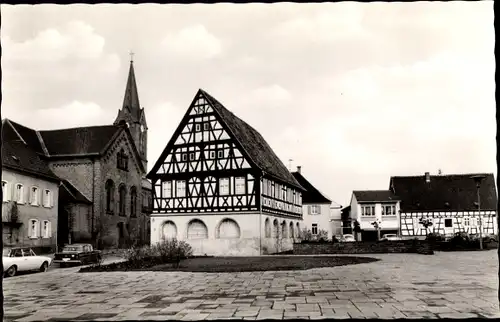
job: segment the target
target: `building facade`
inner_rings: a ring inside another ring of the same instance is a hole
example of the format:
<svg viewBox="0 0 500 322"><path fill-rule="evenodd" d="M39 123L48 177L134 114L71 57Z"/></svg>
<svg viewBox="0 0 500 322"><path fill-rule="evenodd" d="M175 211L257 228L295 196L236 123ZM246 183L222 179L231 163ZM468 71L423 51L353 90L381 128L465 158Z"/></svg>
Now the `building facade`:
<svg viewBox="0 0 500 322"><path fill-rule="evenodd" d="M297 171L292 173L297 181L305 190L303 193L302 198L303 228L309 231L311 231L313 238L318 238L319 231L326 231L326 239L332 239L334 233L333 220L331 210L332 201L325 196L306 179L302 174L301 166L297 166Z"/></svg>
<svg viewBox="0 0 500 322"><path fill-rule="evenodd" d="M492 173L479 174L484 178L480 184L478 201L478 190L474 178L477 174L432 175L426 173L422 176L399 176L391 177L389 189L401 199L401 206L400 223L402 236L423 238L430 232L451 235L457 232L466 232L470 234L479 234L481 226L483 235L498 234L497 211L497 192L494 177ZM429 219L433 225L426 229L421 223L421 218Z"/></svg>
<svg viewBox="0 0 500 322"><path fill-rule="evenodd" d="M9 120L19 140L24 142L47 164L51 171L62 183L61 197L54 199L59 202L58 213L59 221L58 240L59 244L82 241L92 241L103 247L123 246L128 243L149 241L149 214L152 207L144 205L151 200L151 185L145 177L147 164L147 129L144 108L140 108L133 64L131 61L123 104L113 125L95 126L43 131L34 130Z"/></svg>
<svg viewBox="0 0 500 322"><path fill-rule="evenodd" d="M46 162L40 158L35 152L21 140L8 120L2 120L2 214L3 230L2 234L4 245L8 247L23 246L33 247L35 250L39 248L55 248L57 243L58 213L59 179L49 168Z"/></svg>
<svg viewBox="0 0 500 322"><path fill-rule="evenodd" d="M400 205L400 200L395 194L387 190L372 190L370 191L353 191L350 204L350 215L352 221L357 220L362 231L361 234L361 240L377 240L378 236L377 226L372 223L377 222L381 237L385 234L395 234L399 235L400 221L399 217Z"/></svg>
<svg viewBox="0 0 500 322"><path fill-rule="evenodd" d="M302 188L258 132L228 110L218 101L203 90L199 90L167 146L148 175L153 187L153 212L151 216L151 243L155 244L165 239L174 238L187 241L193 248L195 254L222 255L255 255L279 252L292 249L294 241L298 236L302 223Z"/></svg>

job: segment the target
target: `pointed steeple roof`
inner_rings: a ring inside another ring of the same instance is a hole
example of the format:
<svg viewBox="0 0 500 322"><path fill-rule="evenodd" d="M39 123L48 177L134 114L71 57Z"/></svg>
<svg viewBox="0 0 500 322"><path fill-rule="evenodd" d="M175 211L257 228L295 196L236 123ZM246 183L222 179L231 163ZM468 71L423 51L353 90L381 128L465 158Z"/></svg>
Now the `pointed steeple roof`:
<svg viewBox="0 0 500 322"><path fill-rule="evenodd" d="M140 119L140 114L141 110L140 106L139 99L136 82L134 69L133 60L131 60L130 63L129 73L127 82L122 109L123 111L128 110L129 113L138 120Z"/></svg>

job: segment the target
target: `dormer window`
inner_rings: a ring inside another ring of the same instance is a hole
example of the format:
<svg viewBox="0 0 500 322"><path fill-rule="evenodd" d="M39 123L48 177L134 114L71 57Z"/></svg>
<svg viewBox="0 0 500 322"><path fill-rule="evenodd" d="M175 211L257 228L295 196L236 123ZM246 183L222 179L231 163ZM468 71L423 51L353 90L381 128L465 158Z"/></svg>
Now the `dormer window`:
<svg viewBox="0 0 500 322"><path fill-rule="evenodd" d="M117 168L123 170L128 170L128 157L124 150L122 149L118 152L117 157Z"/></svg>

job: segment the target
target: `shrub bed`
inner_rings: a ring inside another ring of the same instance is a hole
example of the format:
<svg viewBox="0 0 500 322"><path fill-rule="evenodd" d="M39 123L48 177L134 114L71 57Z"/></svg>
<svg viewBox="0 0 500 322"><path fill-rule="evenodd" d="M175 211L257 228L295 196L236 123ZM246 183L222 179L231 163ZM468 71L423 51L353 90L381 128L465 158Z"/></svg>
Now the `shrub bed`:
<svg viewBox="0 0 500 322"><path fill-rule="evenodd" d="M178 266L181 260L191 257L193 252L191 246L185 242L174 239L168 239L152 246L134 247L126 250L122 253L126 260L127 261L105 265L100 264L84 267L80 269L80 272L113 271L116 270L138 270L162 264L175 264Z"/></svg>
<svg viewBox="0 0 500 322"><path fill-rule="evenodd" d="M294 254L304 255L307 254L363 254L386 253L408 253L433 254L433 253L430 243L426 241L414 240L401 240L399 241L378 241L374 242L368 241L353 242L333 243L296 243L293 245Z"/></svg>
<svg viewBox="0 0 500 322"><path fill-rule="evenodd" d="M434 250L441 251L475 251L480 250L480 240L478 236L471 236L464 232L457 232L450 238L446 238L442 235L432 233L428 235L426 239L431 243ZM494 249L498 248L498 242L496 236L485 236L482 238L483 244L483 250Z"/></svg>

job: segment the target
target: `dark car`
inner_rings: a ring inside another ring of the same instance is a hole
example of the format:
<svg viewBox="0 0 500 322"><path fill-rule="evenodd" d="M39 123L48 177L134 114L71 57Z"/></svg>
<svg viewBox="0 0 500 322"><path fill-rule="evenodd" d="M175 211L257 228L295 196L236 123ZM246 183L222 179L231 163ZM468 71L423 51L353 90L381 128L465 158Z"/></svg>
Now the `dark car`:
<svg viewBox="0 0 500 322"><path fill-rule="evenodd" d="M92 264L101 262L102 258L101 252L98 250L93 250L92 245L88 244L73 244L64 246L61 252L56 253L54 257L54 263L59 263L60 266L63 267L70 264L79 264L77 265L86 264Z"/></svg>

